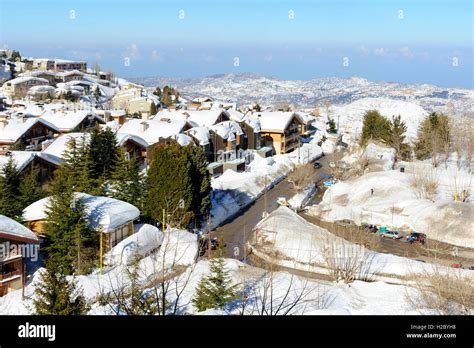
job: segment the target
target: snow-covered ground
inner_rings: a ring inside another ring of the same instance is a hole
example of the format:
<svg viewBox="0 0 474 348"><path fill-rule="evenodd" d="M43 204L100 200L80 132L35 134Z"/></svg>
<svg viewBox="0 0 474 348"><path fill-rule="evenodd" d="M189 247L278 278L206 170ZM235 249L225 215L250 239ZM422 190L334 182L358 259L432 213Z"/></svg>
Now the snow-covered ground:
<svg viewBox="0 0 474 348"><path fill-rule="evenodd" d="M357 279L389 280L391 282L398 282L405 277L414 273L424 274L435 270L433 265L389 254L374 252L336 236L325 229L310 223L290 209L285 207L280 207L256 225L256 236L252 244L252 250L254 254L268 261L287 267L297 269L302 271L329 274L329 270L335 262L342 265L348 260L358 264ZM473 271L461 270L468 276L474 277ZM444 272L449 272L449 268L435 268Z"/></svg>
<svg viewBox="0 0 474 348"><path fill-rule="evenodd" d="M412 162L400 164L405 166L405 173L395 170L372 172L351 180L338 182L326 191L320 204L310 207L309 213L318 216L327 221L333 221L349 219L359 224L364 222L426 233L429 238L460 246L474 248L474 206L472 196L467 198L462 202L463 192L474 192L474 176L465 170L458 169L454 163L448 163L448 167L441 166L434 168L428 162ZM437 182L437 187L432 195L426 194L421 191L419 182L426 180ZM458 202L454 201L455 196L459 198Z"/></svg>
<svg viewBox="0 0 474 348"><path fill-rule="evenodd" d="M298 150L282 155L276 155L272 157L265 158L255 155L254 159L249 166L249 171L238 173L228 169L224 174L217 178L212 180L212 186L213 190L212 199L212 226L217 226L228 218L237 213L243 208L259 197L263 193L265 188L265 184L270 187L284 178L295 166L313 161L321 156L322 150L315 142L303 144L298 154Z"/></svg>

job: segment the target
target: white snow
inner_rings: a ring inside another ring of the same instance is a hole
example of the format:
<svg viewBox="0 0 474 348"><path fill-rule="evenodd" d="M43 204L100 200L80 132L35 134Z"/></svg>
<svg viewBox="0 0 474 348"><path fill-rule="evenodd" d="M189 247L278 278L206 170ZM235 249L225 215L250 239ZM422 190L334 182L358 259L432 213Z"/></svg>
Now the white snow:
<svg viewBox="0 0 474 348"><path fill-rule="evenodd" d="M24 226L10 218L0 214L0 237L8 239L8 237L12 237L12 239L21 239L25 241L34 243L38 242L38 238L34 233Z"/></svg>
<svg viewBox="0 0 474 348"><path fill-rule="evenodd" d="M163 119L159 120L155 118L151 120L131 119L126 122L119 130L118 133L130 134L139 136L146 140L149 145L159 142L160 138L167 138L172 137L182 132L186 125L186 121L182 120L169 120L169 122Z"/></svg>
<svg viewBox="0 0 474 348"><path fill-rule="evenodd" d="M76 199L81 199L84 203L89 222L89 227L94 228L101 228L104 233L108 233L125 224L138 218L140 214L139 209L130 204L116 199L99 196L93 196L82 193L75 193ZM46 220L48 207L51 198L47 197L31 204L23 210L23 218L27 221L31 221Z"/></svg>
<svg viewBox="0 0 474 348"><path fill-rule="evenodd" d="M102 123L104 122L102 118L97 115L92 111L87 110L83 110L71 111L64 110L55 112L47 111L40 117L57 127L62 132L68 132L73 130L82 122L87 118L93 118L98 120Z"/></svg>
<svg viewBox="0 0 474 348"><path fill-rule="evenodd" d="M10 158L13 159L14 162L18 171L21 172L32 162L38 153L39 152L29 151L10 151L11 156L4 155L0 155L0 170L6 165Z"/></svg>
<svg viewBox="0 0 474 348"><path fill-rule="evenodd" d="M148 224L138 224L134 226L136 232L120 242L107 253L104 256L104 260L106 264L111 265L129 264L135 260L137 256L143 257L145 256L157 248L162 244L164 237L163 233L156 227Z"/></svg>

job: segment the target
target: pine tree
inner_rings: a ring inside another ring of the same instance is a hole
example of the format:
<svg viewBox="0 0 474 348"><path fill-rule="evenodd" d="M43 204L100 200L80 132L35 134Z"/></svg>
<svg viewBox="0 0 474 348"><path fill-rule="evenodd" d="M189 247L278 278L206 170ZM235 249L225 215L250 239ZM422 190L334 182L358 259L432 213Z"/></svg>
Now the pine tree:
<svg viewBox="0 0 474 348"><path fill-rule="evenodd" d="M88 227L88 221L83 200L77 197L70 182L71 178L59 172L52 184L52 195L48 204L46 215L46 221L44 225L44 231L47 237L47 244L44 248L49 259L58 265L64 273L68 275L77 272L86 273L96 263L99 246L99 235L97 231Z"/></svg>
<svg viewBox="0 0 474 348"><path fill-rule="evenodd" d="M153 94L159 97L162 95L162 92L160 88L159 87L155 87L157 88L153 91Z"/></svg>
<svg viewBox="0 0 474 348"><path fill-rule="evenodd" d="M135 206L141 210L144 210L144 198L145 200L147 190L146 181L143 174L141 173L140 166L137 160L133 157L128 160L125 157L125 151L122 151L117 160L115 169L110 182L111 188L110 196L117 199L127 202Z"/></svg>
<svg viewBox="0 0 474 348"><path fill-rule="evenodd" d="M328 132L333 134L337 133L336 123L335 123L334 119L330 118L329 118L328 122L329 128Z"/></svg>
<svg viewBox="0 0 474 348"><path fill-rule="evenodd" d="M220 255L210 260L210 270L211 274L202 278L198 285L195 295L192 302L199 312L209 309L224 309L225 305L237 298L237 285L231 285L232 281L229 271L226 269L224 260Z"/></svg>
<svg viewBox="0 0 474 348"><path fill-rule="evenodd" d="M384 117L376 110L371 110L366 112L364 116L362 133L360 143L364 147L370 140L386 142L390 139L390 121Z"/></svg>
<svg viewBox="0 0 474 348"><path fill-rule="evenodd" d="M98 102L101 95L101 93L98 85L97 84L96 88L95 88L93 93L94 97L96 100Z"/></svg>
<svg viewBox="0 0 474 348"><path fill-rule="evenodd" d="M146 203L146 214L156 221L162 221L162 210L165 209L166 213L169 217L167 222L172 225L179 227L185 226L193 216L192 211L193 188L190 175L191 164L188 160L187 150L175 142L169 145L160 145L152 151L148 175L149 188Z"/></svg>
<svg viewBox="0 0 474 348"><path fill-rule="evenodd" d="M39 169L35 166L30 169L28 173L24 174L21 178L21 182L19 188L19 194L18 201L22 210L31 204L45 197L45 191L41 187L39 183Z"/></svg>
<svg viewBox="0 0 474 348"><path fill-rule="evenodd" d="M20 175L15 162L12 158L10 158L1 169L0 172L0 215L4 215L13 219L20 219L22 212L22 208L18 201L20 181Z"/></svg>
<svg viewBox="0 0 474 348"><path fill-rule="evenodd" d="M35 296L33 303L35 310L35 314L40 315L83 315L87 313L90 308L81 290L76 287L74 280L68 280L58 265L51 261L47 261L45 272L41 274L39 283L35 289Z"/></svg>
<svg viewBox="0 0 474 348"><path fill-rule="evenodd" d="M400 156L406 160L409 156L410 148L408 144L404 142L405 138L405 134L407 130L407 127L405 122L401 120L401 116L399 115L397 116L393 116L390 125L390 134L386 143L389 146L396 150L396 157Z"/></svg>
<svg viewBox="0 0 474 348"><path fill-rule="evenodd" d="M117 144L117 140L113 131L108 126L104 129L94 128L91 133L91 135L88 152L90 159L92 168L92 172L91 174L93 179L99 179L99 177L103 176L105 180L109 180L115 168L115 164L120 153L120 149Z"/></svg>
<svg viewBox="0 0 474 348"><path fill-rule="evenodd" d="M207 162L206 157L202 148L198 146L193 146L191 145L187 147L189 159L191 166L190 172L192 183L193 199L192 204L194 215L200 218L196 221L200 221L204 216L208 214L211 208L211 201L210 197L211 189L211 179L210 174L207 169Z"/></svg>
<svg viewBox="0 0 474 348"><path fill-rule="evenodd" d="M150 108L150 115L156 115L157 112L157 108L154 102L152 102Z"/></svg>

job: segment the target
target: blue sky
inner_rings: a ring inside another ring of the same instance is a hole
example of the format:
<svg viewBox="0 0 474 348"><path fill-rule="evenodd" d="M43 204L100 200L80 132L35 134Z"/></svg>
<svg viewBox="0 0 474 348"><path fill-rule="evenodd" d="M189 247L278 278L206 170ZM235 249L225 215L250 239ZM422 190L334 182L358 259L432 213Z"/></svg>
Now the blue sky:
<svg viewBox="0 0 474 348"><path fill-rule="evenodd" d="M105 69L109 68L121 75L129 77L154 75L188 77L225 73L251 72L291 79L306 79L328 76L360 76L375 80L427 83L474 88L473 57L473 24L474 20L472 0L303 0L272 1L268 0L172 0L166 1L146 0L0 0L1 21L0 28L0 45L18 49L26 56L43 56L87 60L92 66L96 61Z"/></svg>

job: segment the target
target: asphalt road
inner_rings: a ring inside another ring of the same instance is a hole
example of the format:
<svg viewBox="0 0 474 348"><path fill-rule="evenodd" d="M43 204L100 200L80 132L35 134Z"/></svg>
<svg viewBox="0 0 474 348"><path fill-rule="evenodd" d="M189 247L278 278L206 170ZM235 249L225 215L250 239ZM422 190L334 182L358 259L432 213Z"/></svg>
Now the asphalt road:
<svg viewBox="0 0 474 348"><path fill-rule="evenodd" d="M289 200L295 193L290 182L285 178L266 192L266 199L265 194L258 198L243 211L239 215L212 231L212 236L223 237L226 245L223 252L225 257L234 258L243 260L245 252L244 247L251 235L251 231L262 218L265 211L270 213L280 207L276 200L280 197L284 197ZM317 182L323 179L329 175L327 163L327 157L323 157L316 161L322 163L322 168L318 169L314 169L313 181Z"/></svg>

